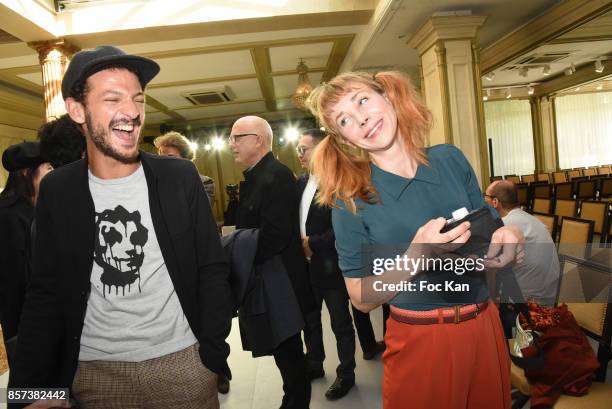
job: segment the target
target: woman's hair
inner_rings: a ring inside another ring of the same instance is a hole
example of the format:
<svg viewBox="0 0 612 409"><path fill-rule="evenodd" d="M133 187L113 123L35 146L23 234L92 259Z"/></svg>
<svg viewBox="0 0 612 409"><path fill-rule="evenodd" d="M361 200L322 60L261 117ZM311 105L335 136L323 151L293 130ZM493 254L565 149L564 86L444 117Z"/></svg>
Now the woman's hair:
<svg viewBox="0 0 612 409"><path fill-rule="evenodd" d="M173 147L178 150L180 155L183 159L187 159L192 161L195 160L195 152L190 145L189 141L186 137L179 133L174 131L170 131L163 135L158 137L154 139L154 144L158 149L162 147Z"/></svg>
<svg viewBox="0 0 612 409"><path fill-rule="evenodd" d="M17 196L25 199L32 204L33 204L35 193L34 185L33 181L39 171L38 166L29 168L21 170L10 171L4 190L0 194L0 196Z"/></svg>
<svg viewBox="0 0 612 409"><path fill-rule="evenodd" d="M370 161L356 150L346 147L337 125L331 116L331 106L335 104L351 90L365 86L388 98L396 113L398 122L397 128L407 150L419 164L428 164L424 146L431 124L431 113L422 102L417 92L408 79L402 73L394 71L387 71L374 74L366 72L348 72L337 76L330 81L321 85L314 90L309 98L309 108L329 134L314 150L311 162L312 172L320 178L318 202L328 206L335 206L335 200L341 200L350 211L356 213L355 198L371 204L378 201L378 194L371 181Z"/></svg>

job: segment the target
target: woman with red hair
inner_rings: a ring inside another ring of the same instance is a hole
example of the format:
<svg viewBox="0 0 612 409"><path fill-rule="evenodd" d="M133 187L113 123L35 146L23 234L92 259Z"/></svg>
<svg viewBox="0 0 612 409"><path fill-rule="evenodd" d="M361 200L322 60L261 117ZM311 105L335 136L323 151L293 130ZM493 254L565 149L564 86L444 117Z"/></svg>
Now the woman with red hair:
<svg viewBox="0 0 612 409"><path fill-rule="evenodd" d="M315 148L311 163L313 173L320 179L318 202L333 207L333 222L340 265L351 300L359 310L367 312L385 303L391 305L391 318L387 321L386 350L384 356L383 405L385 409L424 408L472 408L503 409L510 408L509 360L503 332L495 305L490 302L484 272L460 277L470 288L458 298L447 298L434 291L417 291L422 283L436 283L445 278L459 278L458 270L445 273L418 268L412 271L364 261L369 250L376 246L402 246L403 255L413 260L435 257L435 249L445 242L457 249L470 239L470 222L465 222L446 232L441 232L452 212L465 206L469 212L486 206L473 170L461 151L451 144L424 148L431 122L431 115L408 80L398 72L365 73L349 72L338 76L317 88L310 97L309 106L330 135ZM513 227L502 227L493 234L492 241L500 244L490 248L486 265L494 269L514 261L523 236Z"/></svg>

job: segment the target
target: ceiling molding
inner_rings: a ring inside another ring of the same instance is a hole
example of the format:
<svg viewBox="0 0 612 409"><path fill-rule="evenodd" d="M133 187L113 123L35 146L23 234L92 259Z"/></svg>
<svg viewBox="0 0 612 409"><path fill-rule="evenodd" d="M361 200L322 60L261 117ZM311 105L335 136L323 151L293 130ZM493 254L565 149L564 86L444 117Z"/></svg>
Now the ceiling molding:
<svg viewBox="0 0 612 409"><path fill-rule="evenodd" d="M23 90L28 93L36 95L43 99L44 96L44 91L43 87L30 81L24 79L13 75L8 74L8 75L3 72L0 72L0 80L7 82L14 86Z"/></svg>
<svg viewBox="0 0 612 409"><path fill-rule="evenodd" d="M257 47L250 50L257 77L264 100L268 111L276 111L275 94L272 77L270 76L271 68L271 64L269 50L268 48L261 47Z"/></svg>
<svg viewBox="0 0 612 409"><path fill-rule="evenodd" d="M153 59L158 59L180 57L196 55L246 50L255 48L266 47L270 48L272 47L291 46L320 43L331 42L348 37L352 38L355 34L340 34L338 35L331 35L317 36L301 37L263 41L232 44L227 44L211 46L179 49L175 50L160 51L147 53L140 53L141 56L147 57Z"/></svg>
<svg viewBox="0 0 612 409"><path fill-rule="evenodd" d="M604 34L596 36L584 37L568 37L558 38L551 41L547 44L571 44L579 42L588 42L605 41L612 40L612 28L609 34Z"/></svg>
<svg viewBox="0 0 612 409"><path fill-rule="evenodd" d="M595 72L592 64L586 64L578 68L574 74L570 75L562 75L545 82L540 85L535 87L535 96L543 96L557 93L567 89L575 87L585 83L609 76L612 69L612 60L601 61L605 68L602 73Z"/></svg>
<svg viewBox="0 0 612 409"><path fill-rule="evenodd" d="M483 75L498 68L507 63L566 33L607 12L612 10L612 3L608 0L565 0L552 7L545 13L514 31L480 52L481 71Z"/></svg>
<svg viewBox="0 0 612 409"><path fill-rule="evenodd" d="M172 26L165 26L163 31L157 27L151 27L136 29L110 31L88 34L66 35L62 36L82 49L93 47L102 43L119 44L125 45L158 41L180 40L190 38L206 37L263 32L344 26L353 26L364 25L368 23L373 14L373 9L334 12L312 13L294 15L244 19L237 20L187 24Z"/></svg>
<svg viewBox="0 0 612 409"><path fill-rule="evenodd" d="M322 82L326 82L336 76L344 59L345 59L348 52L355 36L354 34L349 36L344 36L335 40L327 63L327 69L322 77Z"/></svg>
<svg viewBox="0 0 612 409"><path fill-rule="evenodd" d="M282 76L293 75L297 75L298 73L297 69L293 69L292 70L276 71L270 72L271 77L272 76ZM326 65L325 67L310 68L309 66L308 71L308 73L319 72L324 72L328 69ZM296 63L296 68L297 68L297 64Z"/></svg>
<svg viewBox="0 0 612 409"><path fill-rule="evenodd" d="M146 104L160 111L174 119L180 121L186 120L187 119L172 110L171 110L166 106L154 98L147 94L146 97Z"/></svg>
<svg viewBox="0 0 612 409"><path fill-rule="evenodd" d="M270 112L271 111L254 112L246 114L236 114L212 117L208 116L209 117L196 118L185 121L172 121L166 122L167 125L172 126L185 126L189 125L194 126L211 126L215 125L221 127L227 126L233 124L238 118L250 115L256 115L268 120L274 120L291 117L290 120L298 120L306 118L312 118L309 114L296 108L297 109L281 110Z"/></svg>
<svg viewBox="0 0 612 409"><path fill-rule="evenodd" d="M255 79L257 78L256 74L244 74L242 75L227 76L219 77L203 78L190 80L171 82L151 84L147 85L147 89L154 89L183 86L203 84L210 83L223 82L227 82L248 79Z"/></svg>

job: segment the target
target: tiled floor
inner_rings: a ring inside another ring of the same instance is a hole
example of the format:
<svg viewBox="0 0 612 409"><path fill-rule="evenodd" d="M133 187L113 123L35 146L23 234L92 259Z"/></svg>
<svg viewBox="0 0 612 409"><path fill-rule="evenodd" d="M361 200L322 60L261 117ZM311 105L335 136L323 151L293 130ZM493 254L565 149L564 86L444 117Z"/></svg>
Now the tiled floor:
<svg viewBox="0 0 612 409"><path fill-rule="evenodd" d="M235 320L229 339L232 350L229 361L233 374L230 393L226 395L220 395L221 408L227 409L272 409L280 407L282 396L282 384L280 375L272 357L252 358L250 353L242 351L237 320ZM381 397L382 364L379 357L371 361L364 361L361 357L361 350L357 340L357 351L356 386L343 398L333 402L327 401L323 394L335 379L335 369L338 364L335 342L329 322L329 317L326 310L323 314L324 342L327 357L324 364L326 374L324 378L313 381L312 390L311 409L329 408L340 409L373 409L382 408ZM382 339L382 314L380 308L371 314L374 328L378 339Z"/></svg>

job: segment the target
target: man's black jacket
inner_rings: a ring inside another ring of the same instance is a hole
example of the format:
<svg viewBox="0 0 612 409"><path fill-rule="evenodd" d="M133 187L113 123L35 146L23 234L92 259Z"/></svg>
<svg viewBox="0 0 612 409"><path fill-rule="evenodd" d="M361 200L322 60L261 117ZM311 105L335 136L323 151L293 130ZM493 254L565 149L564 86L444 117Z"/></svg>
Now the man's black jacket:
<svg viewBox="0 0 612 409"><path fill-rule="evenodd" d="M277 255L281 256L297 297L302 313L310 312L315 308L315 304L300 238L297 211L297 185L295 177L291 170L274 158L273 153L269 152L251 169L244 172L245 180L240 183L239 200L236 228L252 228L259 229L257 252L255 258L255 265L260 264Z"/></svg>
<svg viewBox="0 0 612 409"><path fill-rule="evenodd" d="M87 163L84 159L56 170L43 179L36 211L36 233L33 258L33 269L20 324L15 364L10 370L9 387L70 387L77 367L81 335L89 293L95 241L94 206L88 183ZM230 348L225 341L231 328L232 305L228 265L222 250L216 224L205 192L196 168L190 161L151 155L141 151L141 159L148 187L149 205L155 231L170 277L187 320L200 345L200 354L203 364L216 373L230 374L226 361Z"/></svg>
<svg viewBox="0 0 612 409"><path fill-rule="evenodd" d="M338 265L338 257L335 245L335 236L332 225L331 212L331 208L317 204L314 197L309 208L308 215L306 221L306 234L309 238L309 245L313 253L310 260L309 270L312 286L323 289L335 289L344 287L345 285L341 272ZM309 179L308 175L303 175L298 180L298 206L300 206L302 196Z"/></svg>

